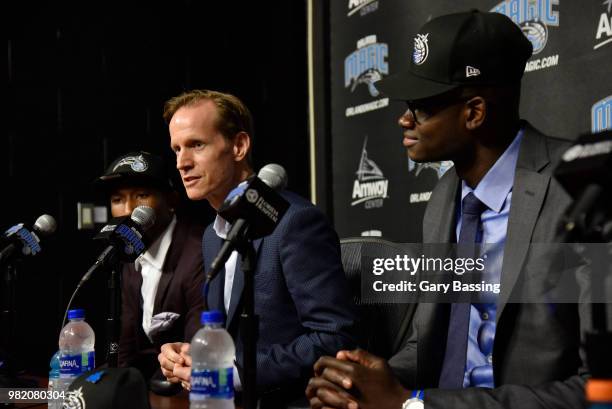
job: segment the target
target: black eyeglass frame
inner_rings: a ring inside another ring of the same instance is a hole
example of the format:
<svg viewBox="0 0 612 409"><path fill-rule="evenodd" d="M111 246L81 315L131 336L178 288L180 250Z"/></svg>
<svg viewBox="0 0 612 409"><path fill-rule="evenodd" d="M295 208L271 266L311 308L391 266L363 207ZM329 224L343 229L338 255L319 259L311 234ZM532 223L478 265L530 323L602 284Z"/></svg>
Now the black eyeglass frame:
<svg viewBox="0 0 612 409"><path fill-rule="evenodd" d="M451 106L462 102L466 102L478 95L463 96L465 95L457 95L455 92L449 95L444 93L442 97L438 96L430 98L418 100L406 100L405 102L408 110L411 114L415 124L420 124L433 116L439 112ZM424 113L425 118L420 121L417 117L417 111Z"/></svg>

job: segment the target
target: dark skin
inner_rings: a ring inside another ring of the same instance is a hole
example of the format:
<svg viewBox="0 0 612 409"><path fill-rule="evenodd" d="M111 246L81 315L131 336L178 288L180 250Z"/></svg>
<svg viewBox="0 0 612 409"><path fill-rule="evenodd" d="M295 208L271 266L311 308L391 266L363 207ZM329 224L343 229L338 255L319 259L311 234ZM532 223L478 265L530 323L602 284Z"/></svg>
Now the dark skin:
<svg viewBox="0 0 612 409"><path fill-rule="evenodd" d="M137 206L150 206L155 212L155 224L144 234L152 243L164 231L170 222L174 213L174 209L178 202L178 194L174 191L168 191L138 183L132 183L126 182L114 187L110 192L110 207L112 216L116 217L129 216Z"/></svg>
<svg viewBox="0 0 612 409"><path fill-rule="evenodd" d="M402 404L410 395L410 391L404 388L396 379L386 361L363 350L358 349L353 351L339 351L335 359L331 357L321 357L314 365L315 377L311 378L306 390L306 394L312 408L317 409L329 408L364 409L390 409L401 408Z"/></svg>
<svg viewBox="0 0 612 409"><path fill-rule="evenodd" d="M399 118L398 123L403 129L403 144L407 149L407 154L413 161L423 162L453 160L458 176L474 189L511 143L519 130L518 107L518 88L500 89L463 89L458 101L443 97L444 103L427 112L416 109L408 110ZM310 380L306 391L312 409L340 408L347 409L400 409L412 392L404 388L395 377L386 361L365 351L358 349L353 351L339 351L335 358L323 357L316 362L314 368L314 377ZM422 107L435 106L435 102L428 101Z"/></svg>

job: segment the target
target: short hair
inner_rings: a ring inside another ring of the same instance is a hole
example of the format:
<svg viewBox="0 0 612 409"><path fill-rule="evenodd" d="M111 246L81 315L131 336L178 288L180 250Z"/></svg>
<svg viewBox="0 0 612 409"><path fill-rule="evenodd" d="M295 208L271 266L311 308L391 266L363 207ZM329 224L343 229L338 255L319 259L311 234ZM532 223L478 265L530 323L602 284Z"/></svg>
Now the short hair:
<svg viewBox="0 0 612 409"><path fill-rule="evenodd" d="M181 107L188 106L192 106L206 100L210 100L216 105L219 117L216 125L219 131L227 138L231 138L240 132L247 132L253 139L253 122L251 113L244 103L234 95L211 90L190 90L170 99L164 104L163 118L169 124L172 117Z"/></svg>
<svg viewBox="0 0 612 409"><path fill-rule="evenodd" d="M231 139L240 132L246 132L250 137L252 146L254 137L253 130L253 121L251 113L244 103L238 98L231 94L211 90L199 89L185 92L168 100L164 105L163 117L168 125L175 113L181 108L187 106L193 106L203 101L212 101L217 108L218 116L216 127L226 139ZM247 163L252 166L252 147L247 154Z"/></svg>

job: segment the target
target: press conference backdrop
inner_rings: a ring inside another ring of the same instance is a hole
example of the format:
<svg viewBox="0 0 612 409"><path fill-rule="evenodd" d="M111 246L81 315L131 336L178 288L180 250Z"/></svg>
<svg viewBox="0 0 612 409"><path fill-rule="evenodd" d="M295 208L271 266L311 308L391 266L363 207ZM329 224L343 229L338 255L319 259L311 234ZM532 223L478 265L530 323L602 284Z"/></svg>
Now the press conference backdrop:
<svg viewBox="0 0 612 409"><path fill-rule="evenodd" d="M516 0L498 1L472 0L468 1L420 0L332 0L327 3L315 2L317 7L326 7L329 51L329 118L331 122L332 204L335 225L340 236L380 235L393 240L410 242L420 240L422 215L431 191L442 174L451 166L451 162L418 164L409 160L401 143L402 135L396 121L405 108L404 102L391 101L380 95L374 85L376 81L404 69L409 65L415 35L422 24L439 15L475 8L507 14L523 31L533 44L534 54L527 64L523 81L521 115L546 134L572 139L583 133L601 131L612 127L612 0Z"/></svg>

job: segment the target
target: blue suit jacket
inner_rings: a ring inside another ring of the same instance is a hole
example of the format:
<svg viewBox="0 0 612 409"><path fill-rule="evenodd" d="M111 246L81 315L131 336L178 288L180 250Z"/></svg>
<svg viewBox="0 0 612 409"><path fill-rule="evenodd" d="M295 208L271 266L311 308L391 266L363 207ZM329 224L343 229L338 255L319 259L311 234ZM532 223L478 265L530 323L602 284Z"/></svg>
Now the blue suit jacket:
<svg viewBox="0 0 612 409"><path fill-rule="evenodd" d="M348 286L342 267L338 237L322 213L309 202L291 192L282 192L283 197L290 202L290 207L272 234L253 242L257 256L254 282L255 312L259 317L259 335L257 347L257 382L259 391L304 382L311 376L314 362L322 355L334 355L338 350L354 347L353 331L355 318ZM239 320L244 282L244 277L239 257L233 284L231 300L226 319L226 326L236 342L238 367L242 366L242 345L239 332ZM210 224L204 233L203 246L204 265L206 270L219 250L222 243ZM223 270L211 282L208 299L209 308L224 311L223 296L225 271Z"/></svg>

